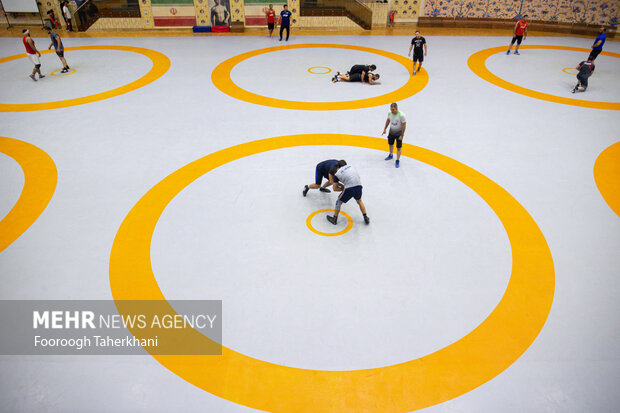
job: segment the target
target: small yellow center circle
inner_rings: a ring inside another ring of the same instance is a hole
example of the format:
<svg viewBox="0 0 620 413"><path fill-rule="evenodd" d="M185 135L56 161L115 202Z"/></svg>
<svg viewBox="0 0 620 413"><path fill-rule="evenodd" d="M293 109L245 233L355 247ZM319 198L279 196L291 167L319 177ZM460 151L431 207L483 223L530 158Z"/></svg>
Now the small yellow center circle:
<svg viewBox="0 0 620 413"><path fill-rule="evenodd" d="M306 220L306 224L309 229L316 234L324 236L336 236L343 235L351 229L353 225L353 221L351 217L346 213L340 210L340 215L346 217L348 223L346 227L339 232L329 233L320 231L316 229L312 226L312 219L317 215L321 213L328 212L336 212L332 209L322 209L314 212L309 215Z"/></svg>
<svg viewBox="0 0 620 413"><path fill-rule="evenodd" d="M59 69L54 71L50 73L53 76L67 76L75 73L76 71L76 70L72 68L73 69L69 69L69 71L65 73L62 73L62 69Z"/></svg>
<svg viewBox="0 0 620 413"><path fill-rule="evenodd" d="M319 66L314 66L316 67L312 67L308 68L308 72L312 74L327 74L331 72L332 71L331 68L327 67ZM317 69L325 69L328 71L318 71L320 72L312 71Z"/></svg>

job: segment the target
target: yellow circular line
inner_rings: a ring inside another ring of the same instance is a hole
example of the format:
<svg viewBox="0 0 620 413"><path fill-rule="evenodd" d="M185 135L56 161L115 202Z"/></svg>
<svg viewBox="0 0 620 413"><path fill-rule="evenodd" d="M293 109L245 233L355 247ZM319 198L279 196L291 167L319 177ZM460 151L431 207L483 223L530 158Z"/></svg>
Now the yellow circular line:
<svg viewBox="0 0 620 413"><path fill-rule="evenodd" d="M540 92L516 85L500 78L489 71L486 65L486 60L491 56L506 50L505 46L500 46L482 50L475 53L468 58L468 67L477 75L483 79L497 86L516 93L542 100L569 105L589 108L611 110L620 110L620 102L603 102L569 98ZM572 47L540 45L524 45L520 49L538 49L561 50L573 51L589 53L591 49L587 49ZM620 58L620 54L603 51L602 55Z"/></svg>
<svg viewBox="0 0 620 413"><path fill-rule="evenodd" d="M33 224L46 208L54 193L57 182L57 168L49 155L34 145L18 140L0 136L0 152L14 159L20 166L24 175L24 185L18 201L0 223L0 253L18 238Z"/></svg>
<svg viewBox="0 0 620 413"><path fill-rule="evenodd" d="M544 236L531 216L507 191L477 171L457 161L433 151L405 143L402 149L402 155L424 162L443 171L459 180L478 194L495 212L506 230L512 250L512 273L505 293L492 313L472 331L457 341L431 354L406 362L378 368L344 371L300 369L263 361L223 347L221 356L167 356L153 355L163 366L192 384L213 394L236 403L265 411L306 412L388 412L417 410L455 398L487 382L505 370L523 354L536 338L544 325L552 305L555 285L553 260ZM151 240L159 218L172 199L194 181L215 168L244 157L282 148L319 145L340 145L385 151L385 140L373 137L337 134L304 134L278 137L244 143L207 155L177 170L150 189L129 212L116 234L110 257L110 287L115 300L165 300L151 268ZM175 332L180 342L196 339L185 329ZM202 335L206 347L214 342ZM175 314L174 309L168 305L171 314ZM125 314L118 303L119 313Z"/></svg>
<svg viewBox="0 0 620 413"><path fill-rule="evenodd" d="M308 68L308 72L312 74L319 74L317 75L327 74L331 72L332 71L331 68L327 67L319 66L315 66L317 67L312 67ZM312 69L327 69L327 71L325 72L313 72Z"/></svg>
<svg viewBox="0 0 620 413"><path fill-rule="evenodd" d="M393 60L399 63L410 73L411 59L383 50L359 46L331 44L302 44L266 48L244 53L229 59L221 63L213 70L211 78L214 85L221 91L230 96L243 101L260 105L286 109L305 110L347 110L378 106L406 99L421 91L428 84L428 73L424 70L414 77L409 77L407 83L397 90L379 96L363 99L346 101L324 102L310 102L286 100L262 96L243 89L236 85L231 78L231 71L237 64L250 58L267 53L285 50L312 48L325 48L355 50L376 54Z"/></svg>
<svg viewBox="0 0 620 413"><path fill-rule="evenodd" d="M146 56L152 61L153 65L149 72L138 79L130 83L108 91L82 97L59 101L39 103L12 104L0 103L0 112L18 112L44 110L63 108L90 103L121 95L140 88L156 80L168 71L170 65L170 61L168 57L161 53L153 50L143 48L127 46L80 46L66 48L65 51L94 50L114 50L132 52ZM0 63L3 63L26 57L26 53L0 58ZM52 53L51 49L40 52L43 54Z"/></svg>
<svg viewBox="0 0 620 413"><path fill-rule="evenodd" d="M72 68L66 73L60 73L62 69L58 69L50 73L53 76L57 76L59 77L71 75L75 73L76 71L76 69Z"/></svg>
<svg viewBox="0 0 620 413"><path fill-rule="evenodd" d="M597 158L595 162L593 172L596 184L602 196L611 209L620 217L620 142L617 142L604 150Z"/></svg>
<svg viewBox="0 0 620 413"><path fill-rule="evenodd" d="M340 214L346 217L348 222L346 227L342 230L338 232L332 233L323 232L319 231L313 227L311 222L314 216L320 213L327 212L335 212L335 209L321 209L323 210L318 210L312 213L308 216L306 220L306 224L310 230L316 234L324 236L338 236L343 234L347 232L351 229L353 225L353 221L351 217L346 213L344 211L340 211Z"/></svg>
<svg viewBox="0 0 620 413"><path fill-rule="evenodd" d="M576 77L577 73L575 68L563 68L562 70L563 72ZM576 72L571 72L568 70L573 70Z"/></svg>

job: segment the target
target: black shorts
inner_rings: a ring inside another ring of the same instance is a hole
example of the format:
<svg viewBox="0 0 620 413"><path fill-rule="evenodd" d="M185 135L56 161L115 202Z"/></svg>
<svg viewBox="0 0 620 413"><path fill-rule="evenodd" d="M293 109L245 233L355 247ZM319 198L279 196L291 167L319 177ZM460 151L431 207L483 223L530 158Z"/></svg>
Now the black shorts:
<svg viewBox="0 0 620 413"><path fill-rule="evenodd" d="M319 169L318 164L317 167L315 171L315 184L317 185L321 185L323 178L329 180L329 177L324 175Z"/></svg>
<svg viewBox="0 0 620 413"><path fill-rule="evenodd" d="M602 48L601 50L595 50L593 49L590 53L590 54L587 60L589 60L594 61L598 55L602 52Z"/></svg>
<svg viewBox="0 0 620 413"><path fill-rule="evenodd" d="M580 84L580 86L584 88L584 92L587 89L588 85L588 80L589 76L583 76L578 74L577 77L578 80Z"/></svg>
<svg viewBox="0 0 620 413"><path fill-rule="evenodd" d="M269 30L273 30L275 26L275 23L267 23L268 27Z"/></svg>
<svg viewBox="0 0 620 413"><path fill-rule="evenodd" d="M424 55L423 52L414 52L413 56L413 60L414 62L418 61L421 63L422 63L424 59Z"/></svg>
<svg viewBox="0 0 620 413"><path fill-rule="evenodd" d="M361 82L361 73L351 73L349 76L349 81L352 82Z"/></svg>
<svg viewBox="0 0 620 413"><path fill-rule="evenodd" d="M390 146L395 144L394 143L396 140L396 146L397 148L401 148L402 146L402 140L398 139L400 138L400 134L392 134L391 131L388 135L388 143Z"/></svg>
<svg viewBox="0 0 620 413"><path fill-rule="evenodd" d="M353 198L357 200L361 200L362 194L362 187L363 186L360 185L349 188L347 188L339 195L338 200L343 203L347 203L351 198Z"/></svg>
<svg viewBox="0 0 620 413"><path fill-rule="evenodd" d="M60 57L64 57L64 51L65 50L61 51L56 50L56 54Z"/></svg>
<svg viewBox="0 0 620 413"><path fill-rule="evenodd" d="M518 45L520 45L523 39L523 35L516 35L518 36L514 36L511 42L511 44L514 44L515 42L516 41Z"/></svg>

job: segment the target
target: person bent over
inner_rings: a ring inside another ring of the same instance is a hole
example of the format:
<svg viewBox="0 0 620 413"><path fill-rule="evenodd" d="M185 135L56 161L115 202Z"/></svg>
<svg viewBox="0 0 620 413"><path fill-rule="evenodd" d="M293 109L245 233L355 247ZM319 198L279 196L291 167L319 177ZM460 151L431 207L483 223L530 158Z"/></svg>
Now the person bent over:
<svg viewBox="0 0 620 413"><path fill-rule="evenodd" d="M363 215L364 222L368 225L370 221L367 215L365 206L362 201L362 186L360 177L355 168L347 164L345 160L340 160L337 165L331 169L330 174L335 182L334 187L334 191L341 191L335 206L335 212L333 216L327 216L326 219L334 225L336 225L342 204L347 203L352 197L356 200Z"/></svg>
<svg viewBox="0 0 620 413"><path fill-rule="evenodd" d="M594 73L595 66L590 58L586 61L583 61L575 68L579 71L577 75L578 82L572 91L572 93L579 91L584 93L588 86L588 78Z"/></svg>
<svg viewBox="0 0 620 413"><path fill-rule="evenodd" d="M329 175L331 169L338 164L338 160L332 159L321 162L316 165L315 176L315 183L306 185L303 190L303 196L305 197L310 189L318 189L322 192L326 192L327 193L332 192L326 187L334 185L333 177ZM327 179L327 182L325 184L321 185L323 178Z"/></svg>

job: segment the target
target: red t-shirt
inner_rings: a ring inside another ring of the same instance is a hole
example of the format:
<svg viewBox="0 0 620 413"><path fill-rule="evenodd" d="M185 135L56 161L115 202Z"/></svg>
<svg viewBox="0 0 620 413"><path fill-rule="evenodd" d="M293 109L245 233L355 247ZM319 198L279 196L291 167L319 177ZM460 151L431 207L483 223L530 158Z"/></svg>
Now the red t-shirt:
<svg viewBox="0 0 620 413"><path fill-rule="evenodd" d="M524 34L525 29L528 27L529 23L522 20L519 20L516 25L516 35L519 36L523 36Z"/></svg>
<svg viewBox="0 0 620 413"><path fill-rule="evenodd" d="M267 22L270 23L274 23L275 21L275 11L273 10L268 10L267 13Z"/></svg>
<svg viewBox="0 0 620 413"><path fill-rule="evenodd" d="M28 36L24 36L23 39L23 41L27 54L36 54L36 53L31 47L27 41ZM33 39L33 43L34 45L34 41Z"/></svg>

